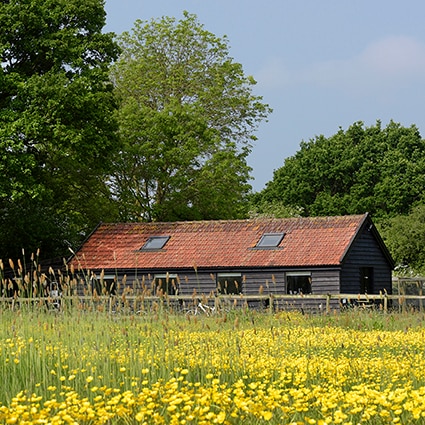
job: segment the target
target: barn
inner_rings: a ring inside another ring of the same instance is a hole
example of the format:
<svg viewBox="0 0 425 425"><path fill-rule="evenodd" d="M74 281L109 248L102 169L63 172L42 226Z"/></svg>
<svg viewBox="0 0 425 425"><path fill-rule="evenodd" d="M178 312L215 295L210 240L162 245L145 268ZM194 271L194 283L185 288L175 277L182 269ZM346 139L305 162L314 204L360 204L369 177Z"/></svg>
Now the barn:
<svg viewBox="0 0 425 425"><path fill-rule="evenodd" d="M132 223L101 223L91 234L69 261L70 266L90 277L92 285L99 285L99 281L106 282L109 292L123 291L127 287L155 294L190 296L195 292L200 295L229 295L252 296L260 294L278 294L297 295L338 293L349 294L378 294L384 291L391 293L393 261L369 214L328 217L288 218L263 218L240 220Z"/></svg>

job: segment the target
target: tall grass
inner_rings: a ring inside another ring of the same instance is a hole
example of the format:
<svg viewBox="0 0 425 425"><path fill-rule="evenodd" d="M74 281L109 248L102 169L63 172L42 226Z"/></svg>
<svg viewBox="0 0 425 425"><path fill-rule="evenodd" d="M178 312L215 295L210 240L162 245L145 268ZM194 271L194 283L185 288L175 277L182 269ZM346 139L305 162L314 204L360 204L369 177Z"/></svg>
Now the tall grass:
<svg viewBox="0 0 425 425"><path fill-rule="evenodd" d="M425 319L421 314L383 314L379 312L358 311L319 316L306 314L281 312L272 315L249 310L237 310L213 317L170 314L165 309L149 315L126 315L112 316L104 312L71 308L52 314L36 308L16 311L0 310L0 372L4 382L0 387L0 421L7 423L136 423L157 424L161 423L190 424L225 423L271 424L292 423L303 424L360 423L371 424L425 422L425 372L424 343Z"/></svg>
<svg viewBox="0 0 425 425"><path fill-rule="evenodd" d="M73 270L41 270L35 254L28 263L9 264L9 271L0 261L0 285L2 298L0 305L0 373L3 381L0 387L0 423L157 424L297 424L352 424L425 423L425 316L421 313L388 313L372 310L333 311L329 314L302 314L298 312L262 312L241 308L210 316L189 316L175 310L165 297L159 297L153 304L144 302L145 291L151 291L150 282L141 282L142 292L134 297L135 290L130 286L115 297L104 296L102 276L98 277L101 285L99 292L91 283L91 274L80 275ZM59 284L64 295L60 309L50 308L52 282ZM73 297L77 292L88 297Z"/></svg>

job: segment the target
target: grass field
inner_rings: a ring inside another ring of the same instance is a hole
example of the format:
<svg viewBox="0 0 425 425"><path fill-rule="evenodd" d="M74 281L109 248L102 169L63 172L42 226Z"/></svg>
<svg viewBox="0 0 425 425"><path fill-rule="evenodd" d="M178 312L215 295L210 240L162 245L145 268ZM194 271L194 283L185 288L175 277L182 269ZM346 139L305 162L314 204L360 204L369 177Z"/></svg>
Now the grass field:
<svg viewBox="0 0 425 425"><path fill-rule="evenodd" d="M311 316L284 312L270 314L241 310L211 317L175 315L162 313L140 316L110 316L105 313L74 310L56 313L33 310L12 312L4 309L0 311L0 375L3 381L0 387L0 423L14 424L322 424L392 424L425 423L425 318L423 314L384 314L380 312L360 311Z"/></svg>

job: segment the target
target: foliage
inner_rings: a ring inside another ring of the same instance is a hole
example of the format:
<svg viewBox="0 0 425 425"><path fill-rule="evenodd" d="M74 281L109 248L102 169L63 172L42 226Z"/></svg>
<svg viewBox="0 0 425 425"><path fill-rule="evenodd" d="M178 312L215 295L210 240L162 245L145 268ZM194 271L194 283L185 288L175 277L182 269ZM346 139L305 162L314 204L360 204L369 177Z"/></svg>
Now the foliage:
<svg viewBox="0 0 425 425"><path fill-rule="evenodd" d="M362 122L355 123L345 131L341 129L331 137L318 136L308 142L302 142L300 149L294 156L286 159L283 166L275 171L273 180L269 182L256 201L266 202L279 201L285 205L300 209L304 216L354 214L368 212L379 218L408 213L411 206L424 201L425 171L425 143L414 124L408 129L392 121L383 129L379 121L373 126L366 128Z"/></svg>
<svg viewBox="0 0 425 425"><path fill-rule="evenodd" d="M277 200L273 200L270 202L263 200L260 193L252 193L249 198L250 202L250 206L249 213L250 218L257 218L261 217L266 218L281 218L300 217L303 211L298 208L285 205L283 202Z"/></svg>
<svg viewBox="0 0 425 425"><path fill-rule="evenodd" d="M418 273L425 276L425 205L423 204L413 208L409 214L394 217L379 222L380 231L397 265L396 271L400 274L414 274Z"/></svg>
<svg viewBox="0 0 425 425"><path fill-rule="evenodd" d="M113 174L114 194L119 201L123 220L148 220L169 221L191 219L235 218L243 215L243 201L249 191L250 168L245 161L255 138L253 133L260 121L266 118L271 108L261 102L261 97L252 95L253 78L245 76L241 65L234 62L229 55L227 37L219 38L204 29L195 16L185 12L181 21L166 17L148 22L137 20L131 33L125 33L118 39L123 53L111 72L120 105L118 117L124 147L116 161Z"/></svg>
<svg viewBox="0 0 425 425"><path fill-rule="evenodd" d="M109 196L104 180L110 154L118 140L113 136L117 126L112 118L115 104L108 74L109 63L119 54L112 34L101 34L106 19L102 0L70 0L24 1L11 0L1 2L0 17L0 199L0 238L5 242L0 253L2 257L16 256L23 246L31 251L41 247L43 255L50 256L62 254L67 243L76 243L81 236L80 232L89 228L111 212L105 203ZM11 238L16 230L17 239ZM31 239L23 236L30 232Z"/></svg>

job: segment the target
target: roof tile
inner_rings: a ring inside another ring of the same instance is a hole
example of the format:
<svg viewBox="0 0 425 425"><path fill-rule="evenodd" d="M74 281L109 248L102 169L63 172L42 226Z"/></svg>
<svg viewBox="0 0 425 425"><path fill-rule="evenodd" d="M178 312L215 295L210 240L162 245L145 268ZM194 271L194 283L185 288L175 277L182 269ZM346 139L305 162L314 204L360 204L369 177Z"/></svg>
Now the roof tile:
<svg viewBox="0 0 425 425"><path fill-rule="evenodd" d="M339 264L350 243L367 215L354 215L352 216L277 219L178 222L170 223L106 223L99 226L78 251L71 261L74 265L87 269L137 268L142 269L167 269L223 267L245 267L333 265ZM256 244L264 233L280 233L286 233L277 249L255 249ZM171 236L162 251L139 251L150 236Z"/></svg>

